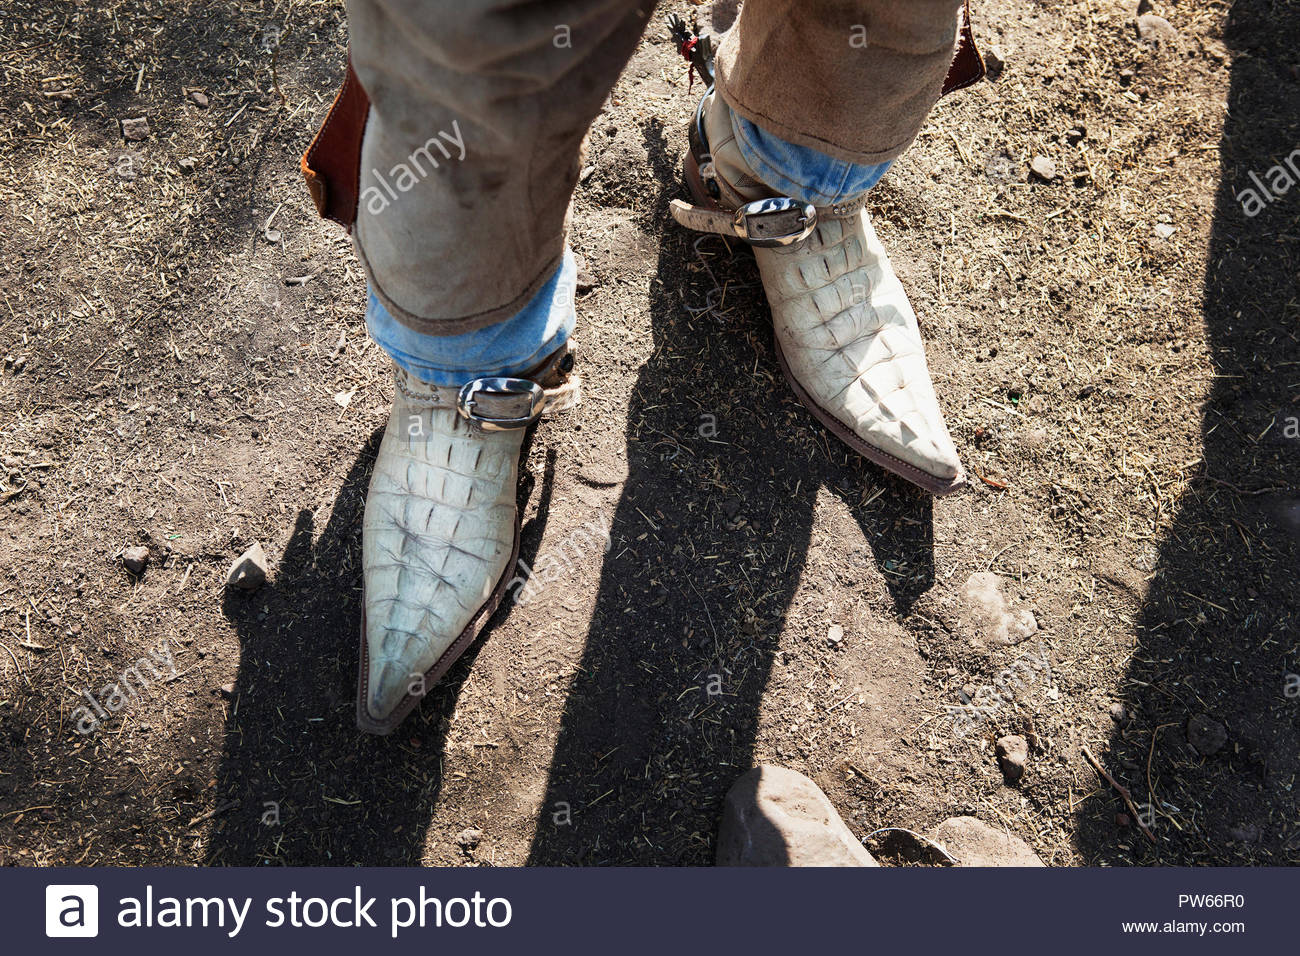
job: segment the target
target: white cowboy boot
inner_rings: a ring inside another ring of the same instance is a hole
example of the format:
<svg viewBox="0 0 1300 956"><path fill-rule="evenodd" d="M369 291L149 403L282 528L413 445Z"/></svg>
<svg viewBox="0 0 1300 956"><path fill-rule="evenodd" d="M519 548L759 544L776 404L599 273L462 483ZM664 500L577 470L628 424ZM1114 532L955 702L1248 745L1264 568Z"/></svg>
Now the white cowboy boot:
<svg viewBox="0 0 1300 956"><path fill-rule="evenodd" d="M577 404L580 384L565 348L525 378L479 378L460 388L425 385L395 365L396 394L370 482L363 527L364 611L357 712L360 729L382 734L390 733L468 648L502 598L518 552L517 471L526 428L541 415Z"/></svg>
<svg viewBox="0 0 1300 956"><path fill-rule="evenodd" d="M676 221L689 228L743 239L753 246L772 314L776 352L785 375L799 398L832 432L865 457L935 494L946 494L965 485L965 474L937 403L915 315L863 208L865 197L831 207L816 207L774 194L749 168L736 143L729 107L711 90L700 104L691 132L685 172L697 206L674 200L671 210Z"/></svg>

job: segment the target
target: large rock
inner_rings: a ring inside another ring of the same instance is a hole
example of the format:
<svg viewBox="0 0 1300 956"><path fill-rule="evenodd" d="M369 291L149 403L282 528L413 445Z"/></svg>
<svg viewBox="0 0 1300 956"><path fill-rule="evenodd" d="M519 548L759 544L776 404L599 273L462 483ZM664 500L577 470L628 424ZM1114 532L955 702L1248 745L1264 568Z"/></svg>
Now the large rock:
<svg viewBox="0 0 1300 956"><path fill-rule="evenodd" d="M745 773L733 785L726 796L719 832L716 861L718 866L869 867L878 865L844 823L826 796L812 780L796 771L770 766L762 766Z"/></svg>
<svg viewBox="0 0 1300 956"><path fill-rule="evenodd" d="M945 847L961 866L1041 867L1045 865L1030 846L1017 837L989 825L973 817L961 816L945 820L929 832L930 836Z"/></svg>

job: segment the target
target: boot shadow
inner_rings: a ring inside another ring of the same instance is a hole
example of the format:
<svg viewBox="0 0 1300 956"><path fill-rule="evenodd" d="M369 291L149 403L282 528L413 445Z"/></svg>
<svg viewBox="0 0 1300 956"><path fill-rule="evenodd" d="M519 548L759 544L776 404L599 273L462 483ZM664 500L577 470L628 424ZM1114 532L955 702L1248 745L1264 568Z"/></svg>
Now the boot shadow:
<svg viewBox="0 0 1300 956"><path fill-rule="evenodd" d="M1286 431L1297 415L1294 368L1300 365L1300 342L1295 333L1300 293L1296 264L1298 188L1279 198L1259 197L1264 208L1249 216L1243 204L1268 169L1299 147L1300 106L1295 83L1280 79L1300 29L1300 8L1243 0L1228 11L1224 40L1235 56L1220 150L1223 174L1215 195L1204 295L1206 354L1215 374L1203 409L1201 458L1194 476L1175 504L1175 520L1159 546L1132 559L1137 638L1118 692L1126 714L1095 754L1127 789L1154 838L1147 840L1114 790L1102 782L1075 813L1078 849L1088 865L1280 865L1300 863L1300 836L1291 786L1300 770L1300 693L1296 573L1300 565L1300 440Z"/></svg>
<svg viewBox="0 0 1300 956"><path fill-rule="evenodd" d="M207 865L420 866L426 830L441 789L440 761L449 720L477 653L509 611L507 603L498 608L475 643L396 731L384 738L359 732L355 718L361 608L361 524L367 487L383 429L374 433L346 476L324 530L315 539L313 514L303 510L272 580L252 594L226 593L222 610L238 632L241 648L240 667L227 701L224 751L214 780L216 814L205 851ZM542 536L553 483L555 453L546 456L537 516L521 530L521 555L530 561ZM521 468L520 509L528 499L534 482ZM533 438L530 432L521 455L526 461Z"/></svg>
<svg viewBox="0 0 1300 956"><path fill-rule="evenodd" d="M668 217L667 202L679 194L676 157L656 120L645 129L655 175L665 185L651 208L651 225L662 238L650 305L655 350L638 376L626 421L628 475L609 530L615 545L606 558L577 676L570 686L530 855L530 864L698 865L712 862L721 801L736 777L752 766L759 715L781 634L810 547L817 497L823 485L843 499L868 540L858 559L881 568L896 607L879 613L903 613L934 580L931 499L848 452L801 407L783 380L772 350L768 311L752 256L726 257L722 240L699 242ZM884 483L884 491L867 507L863 491Z"/></svg>

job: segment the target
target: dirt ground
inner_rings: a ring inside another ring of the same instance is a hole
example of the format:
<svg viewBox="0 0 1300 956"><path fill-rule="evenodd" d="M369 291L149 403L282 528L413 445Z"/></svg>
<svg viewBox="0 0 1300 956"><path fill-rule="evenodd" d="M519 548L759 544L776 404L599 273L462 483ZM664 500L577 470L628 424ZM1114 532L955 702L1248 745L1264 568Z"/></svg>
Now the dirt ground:
<svg viewBox="0 0 1300 956"><path fill-rule="evenodd" d="M734 777L760 761L801 769L820 783L857 835L969 813L1025 838L1050 865L1300 864L1300 622L1296 602L1300 546L1300 182L1248 216L1238 195L1300 145L1300 3L1157 0L1177 35L1139 38L1133 0L984 0L973 5L977 36L1001 67L995 79L947 98L872 197L871 214L920 316L939 393L974 487L936 502L849 453L800 407L781 379L753 258L676 228L669 219L694 91L662 21L668 11L709 20L708 7L664 3L596 125L575 209L573 241L593 279L578 301L586 401L575 415L541 425L528 453L524 561L562 555L563 578L530 602L503 606L485 637L392 739L365 737L354 728L362 506L391 388L384 358L364 333L364 281L343 231L315 217L297 163L342 76L347 30L340 1L8 0L0 11L0 456L0 860L10 864L704 864L712 861L720 800ZM251 595L225 589L230 561L255 541L268 551L272 578ZM993 741L1011 732L1029 739L1028 771L1012 786L999 769ZM125 678L136 690L86 734L86 713ZM607 523L612 547L568 547L590 523ZM1006 600L1010 632L971 595ZM124 569L123 551L148 547L143 575ZM146 139L125 140L120 120L146 117ZM1089 765L1085 750L1131 795L1133 807ZM1029 173L1037 156L1055 163L1050 180Z"/></svg>

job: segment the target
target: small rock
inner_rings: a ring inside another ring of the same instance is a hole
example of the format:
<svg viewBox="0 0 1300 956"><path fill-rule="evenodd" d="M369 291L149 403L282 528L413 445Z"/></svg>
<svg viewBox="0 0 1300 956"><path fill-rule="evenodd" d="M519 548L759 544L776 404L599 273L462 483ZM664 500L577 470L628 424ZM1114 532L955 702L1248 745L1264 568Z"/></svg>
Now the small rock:
<svg viewBox="0 0 1300 956"><path fill-rule="evenodd" d="M945 847L959 861L959 865L967 867L992 866L1013 867L1018 866L1041 867L1046 866L1031 847L1022 840L1000 829L995 828L973 817L961 816L945 820L929 832L930 836Z"/></svg>
<svg viewBox="0 0 1300 956"><path fill-rule="evenodd" d="M963 590L966 605L965 614L979 641L985 641L995 644L1017 644L1025 640L1038 631L1037 620L1030 610L1022 608L1013 613L1010 609L1003 588L1003 580L994 572L984 571L972 574L965 583Z"/></svg>
<svg viewBox="0 0 1300 956"><path fill-rule="evenodd" d="M209 105L209 97L204 93L197 90L193 90L189 92L189 99L200 109L207 109Z"/></svg>
<svg viewBox="0 0 1300 956"><path fill-rule="evenodd" d="M474 849L478 846L482 838L483 834L481 829L473 828L466 828L456 836L455 841L461 848L467 851Z"/></svg>
<svg viewBox="0 0 1300 956"><path fill-rule="evenodd" d="M1109 708L1109 715L1114 722L1121 725L1125 723L1127 719L1127 714L1125 706L1120 702L1113 702Z"/></svg>
<svg viewBox="0 0 1300 956"><path fill-rule="evenodd" d="M838 624L834 624L829 627L827 634L827 641L833 645L839 644L844 639L844 628Z"/></svg>
<svg viewBox="0 0 1300 956"><path fill-rule="evenodd" d="M1206 715L1195 715L1188 720L1186 731L1188 741L1197 752L1204 756L1211 756L1223 748L1227 740L1227 732L1225 726L1220 722Z"/></svg>
<svg viewBox="0 0 1300 956"><path fill-rule="evenodd" d="M266 555L260 543L256 542L231 564L227 577L227 585L248 591L254 590L266 582L268 569Z"/></svg>
<svg viewBox="0 0 1300 956"><path fill-rule="evenodd" d="M796 771L772 766L760 766L745 773L732 785L725 798L718 836L716 862L718 866L841 867L872 867L878 865L842 820L826 796L812 780Z"/></svg>
<svg viewBox="0 0 1300 956"><path fill-rule="evenodd" d="M1168 239L1175 233L1176 229L1174 225L1166 223L1157 223L1154 227L1154 231L1157 236L1162 239Z"/></svg>
<svg viewBox="0 0 1300 956"><path fill-rule="evenodd" d="M218 689L219 694L228 699L232 699L235 695L235 686L233 682L221 685Z"/></svg>
<svg viewBox="0 0 1300 956"><path fill-rule="evenodd" d="M1028 743L1022 735L1006 735L996 740L996 751L1001 769L1005 778L1008 783L1017 783L1024 774L1028 758Z"/></svg>
<svg viewBox="0 0 1300 956"><path fill-rule="evenodd" d="M1058 175L1056 164L1053 160L1046 156L1038 155L1031 160L1030 167L1032 174L1039 179L1045 182L1050 182L1056 179Z"/></svg>
<svg viewBox="0 0 1300 956"><path fill-rule="evenodd" d="M1001 49L997 46L991 46L982 52L986 70L986 76L989 81L995 81L1003 74L1005 67L1005 58Z"/></svg>
<svg viewBox="0 0 1300 956"><path fill-rule="evenodd" d="M1137 35L1142 42L1154 47L1170 46L1176 44L1179 38L1178 32L1167 19L1150 13L1137 17L1136 22Z"/></svg>
<svg viewBox="0 0 1300 956"><path fill-rule="evenodd" d="M129 141L142 141L148 138L150 131L146 117L136 117L134 118L125 118L120 121L123 138Z"/></svg>
<svg viewBox="0 0 1300 956"><path fill-rule="evenodd" d="M133 574L138 575L143 572L149 560L150 555L148 549L142 546L134 546L124 550L122 556L123 563L127 570Z"/></svg>
<svg viewBox="0 0 1300 956"><path fill-rule="evenodd" d="M197 169L198 162L195 157L190 156L182 158L178 161L178 165L182 172L188 174L192 173Z"/></svg>

